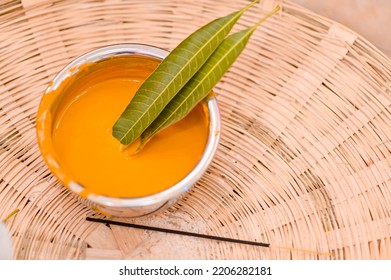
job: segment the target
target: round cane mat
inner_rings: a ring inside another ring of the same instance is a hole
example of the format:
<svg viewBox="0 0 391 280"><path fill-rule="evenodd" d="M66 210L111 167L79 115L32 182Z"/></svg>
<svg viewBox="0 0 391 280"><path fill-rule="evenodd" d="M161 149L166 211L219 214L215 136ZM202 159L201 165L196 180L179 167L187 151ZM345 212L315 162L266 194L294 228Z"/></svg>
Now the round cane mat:
<svg viewBox="0 0 391 280"><path fill-rule="evenodd" d="M271 248L265 248L88 222L85 217L93 216L103 218L82 204L50 174L40 155L35 136L35 115L42 95L54 75L74 58L96 48L117 43L139 43L155 45L170 50L194 30L213 19L243 7L247 1L200 0L126 1L65 0L61 1L6 0L1 3L0 14L0 219L17 208L21 211L6 222L14 239L15 258L20 259L391 259L391 253L391 95L391 61L363 38L341 25L284 1L281 12L268 20L257 29L244 52L216 87L222 117L223 129L217 155L208 171L183 199L168 210L152 216L121 221L232 238L270 243ZM234 30L239 30L251 25L273 8L276 2L264 0L244 14Z"/></svg>

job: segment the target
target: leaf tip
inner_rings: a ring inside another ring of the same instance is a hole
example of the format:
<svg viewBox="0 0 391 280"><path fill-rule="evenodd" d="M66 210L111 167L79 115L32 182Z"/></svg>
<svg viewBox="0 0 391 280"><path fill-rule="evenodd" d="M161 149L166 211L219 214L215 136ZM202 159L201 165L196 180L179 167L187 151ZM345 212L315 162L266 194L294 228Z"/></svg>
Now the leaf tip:
<svg viewBox="0 0 391 280"><path fill-rule="evenodd" d="M141 149L138 147L140 147L142 143L140 138L137 138L137 139L129 144L122 144L121 142L120 149L120 153L126 154L126 156L133 156L137 154Z"/></svg>

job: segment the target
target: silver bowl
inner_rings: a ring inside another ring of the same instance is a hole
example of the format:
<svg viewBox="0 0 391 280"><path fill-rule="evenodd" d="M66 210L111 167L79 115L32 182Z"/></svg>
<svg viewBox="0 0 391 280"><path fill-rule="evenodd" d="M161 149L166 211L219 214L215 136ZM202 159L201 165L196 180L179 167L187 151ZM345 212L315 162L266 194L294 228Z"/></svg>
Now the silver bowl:
<svg viewBox="0 0 391 280"><path fill-rule="evenodd" d="M68 177L61 168L61 163L56 160L51 136L55 111L54 105L61 101L64 95L50 96L54 90L58 88L65 79L76 73L80 66L87 63L98 62L113 56L136 55L146 56L162 60L167 56L168 52L162 49L153 46L138 44L120 44L105 47L92 51L79 57L66 66L54 79L49 86L42 98L36 121L37 138L42 155L46 163L54 175L67 187L77 195L79 199L98 212L111 216L130 217L135 217L150 214L165 209L174 203L196 183L204 173L210 164L216 152L220 138L221 120L217 101L215 97L210 97L206 100L209 113L209 133L206 146L202 156L200 160L188 175L179 182L165 190L151 195L134 198L111 197L97 194L89 194L86 198L80 195L84 187L72 179L64 179Z"/></svg>

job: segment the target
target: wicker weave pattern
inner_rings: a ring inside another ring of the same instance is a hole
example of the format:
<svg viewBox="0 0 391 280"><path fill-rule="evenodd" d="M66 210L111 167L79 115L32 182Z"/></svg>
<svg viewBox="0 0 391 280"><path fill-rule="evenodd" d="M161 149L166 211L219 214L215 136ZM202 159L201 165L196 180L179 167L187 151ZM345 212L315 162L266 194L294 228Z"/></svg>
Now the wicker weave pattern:
<svg viewBox="0 0 391 280"><path fill-rule="evenodd" d="M273 248L262 248L216 242L86 222L84 217L96 214L82 204L49 173L40 155L35 138L35 115L41 96L51 79L72 59L90 50L111 44L132 42L155 45L171 50L193 30L212 19L242 7L246 1L171 0L153 1L75 1L1 1L0 15L0 219L18 207L21 212L7 222L14 238L17 259L310 259L391 259L391 121L391 61L359 35L336 23L287 2L282 3L283 10L265 23L255 32L246 50L216 88L221 109L223 128L221 144L211 168L181 202L163 213L134 220L138 223L229 237L271 243ZM271 0L255 6L245 14L235 29L241 29L254 23L277 3ZM282 248L288 247L330 253L326 255Z"/></svg>

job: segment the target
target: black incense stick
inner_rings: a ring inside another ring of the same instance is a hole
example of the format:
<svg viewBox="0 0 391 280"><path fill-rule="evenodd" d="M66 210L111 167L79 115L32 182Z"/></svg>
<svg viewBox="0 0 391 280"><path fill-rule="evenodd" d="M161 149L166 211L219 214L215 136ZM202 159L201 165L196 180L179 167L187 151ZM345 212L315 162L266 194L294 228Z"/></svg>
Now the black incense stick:
<svg viewBox="0 0 391 280"><path fill-rule="evenodd" d="M110 224L128 227L140 229L149 230L167 233L189 236L201 238L214 240L226 242L230 242L248 245L264 247L270 247L270 244L266 243L257 242L230 238L214 236L196 233L176 230L169 229L149 226L141 225L110 220L87 217L86 220L88 221L102 223L106 224Z"/></svg>
<svg viewBox="0 0 391 280"><path fill-rule="evenodd" d="M327 252L322 252L304 249L288 247L278 246L271 246L271 244L251 241L222 237L208 235L190 232L175 230L164 228L148 226L122 222L110 220L87 217L86 220L88 221L107 224L110 224L138 229L149 230L166 233L182 235L214 240L235 243L248 245L261 247L276 248L283 249L305 253L320 255L332 256L332 254Z"/></svg>

